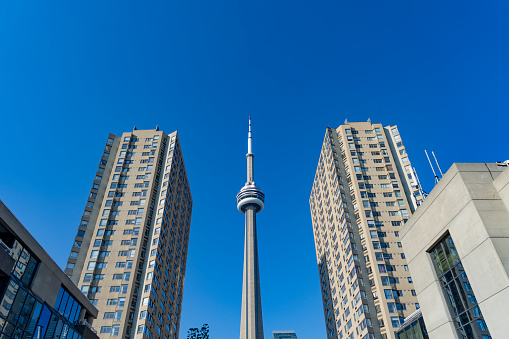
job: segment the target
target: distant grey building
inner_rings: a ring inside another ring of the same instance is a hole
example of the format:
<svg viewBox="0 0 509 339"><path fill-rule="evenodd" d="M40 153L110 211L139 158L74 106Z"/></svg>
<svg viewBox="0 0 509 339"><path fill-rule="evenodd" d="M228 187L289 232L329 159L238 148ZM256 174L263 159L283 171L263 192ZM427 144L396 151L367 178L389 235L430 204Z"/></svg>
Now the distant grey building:
<svg viewBox="0 0 509 339"><path fill-rule="evenodd" d="M273 331L273 339L297 339L297 335L296 335L295 331Z"/></svg>
<svg viewBox="0 0 509 339"><path fill-rule="evenodd" d="M429 338L435 339L448 338L506 338L509 331L508 311L509 296L509 168L488 163L457 163L452 166L403 228L401 241L406 255Z"/></svg>
<svg viewBox="0 0 509 339"><path fill-rule="evenodd" d="M91 325L93 320L97 317L98 311L36 241L0 199L0 338L28 338L93 339L98 337Z"/></svg>

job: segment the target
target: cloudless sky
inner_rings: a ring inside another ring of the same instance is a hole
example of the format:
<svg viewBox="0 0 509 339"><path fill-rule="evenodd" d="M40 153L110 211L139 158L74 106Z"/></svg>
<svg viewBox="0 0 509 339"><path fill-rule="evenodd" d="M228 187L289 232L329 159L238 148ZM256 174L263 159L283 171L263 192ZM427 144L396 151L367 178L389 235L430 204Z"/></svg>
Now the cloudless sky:
<svg viewBox="0 0 509 339"><path fill-rule="evenodd" d="M265 339L269 339L273 330L295 330L300 339L326 338L325 327L308 200L326 126L337 127L345 120L397 124L410 157L426 190L432 190L433 176L423 152L434 150L444 171L454 162L494 162L509 159L508 147L509 61L509 1L409 1L273 0L243 1L234 0L68 1L0 1L0 197L61 267L65 265L108 134L157 127L167 132L178 130L194 202L180 332L184 339L188 328L209 324L212 339L239 338L244 228L244 216L236 210L235 195L246 181L247 117L252 115L255 161L255 181L266 193L266 208L258 216L259 254Z"/></svg>

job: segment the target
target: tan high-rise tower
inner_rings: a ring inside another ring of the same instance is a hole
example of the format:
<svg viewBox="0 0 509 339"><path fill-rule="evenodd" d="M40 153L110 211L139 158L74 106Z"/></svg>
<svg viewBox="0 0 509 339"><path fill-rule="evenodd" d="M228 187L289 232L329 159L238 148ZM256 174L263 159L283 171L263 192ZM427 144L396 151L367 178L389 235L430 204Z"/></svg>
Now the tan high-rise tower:
<svg viewBox="0 0 509 339"><path fill-rule="evenodd" d="M240 339L264 339L263 328L261 298L259 272L257 242L256 219L256 214L262 210L264 206L264 194L261 189L257 187L254 181L254 170L251 133L251 121L249 118L248 148L247 159L247 182L237 195L237 207L241 212L245 214L245 235L244 258L243 283Z"/></svg>
<svg viewBox="0 0 509 339"><path fill-rule="evenodd" d="M346 123L335 129L327 128L310 197L310 205L328 339L345 338L395 338L395 334L404 319L419 307L399 237L402 226L420 203L422 199L414 172L396 126L385 127L369 122Z"/></svg>
<svg viewBox="0 0 509 339"><path fill-rule="evenodd" d="M78 230L65 271L72 280L99 310L99 316L94 324L100 338L106 338L112 335L124 338L178 338L192 206L192 200L177 131L168 135L160 130L135 130L119 136L109 134Z"/></svg>

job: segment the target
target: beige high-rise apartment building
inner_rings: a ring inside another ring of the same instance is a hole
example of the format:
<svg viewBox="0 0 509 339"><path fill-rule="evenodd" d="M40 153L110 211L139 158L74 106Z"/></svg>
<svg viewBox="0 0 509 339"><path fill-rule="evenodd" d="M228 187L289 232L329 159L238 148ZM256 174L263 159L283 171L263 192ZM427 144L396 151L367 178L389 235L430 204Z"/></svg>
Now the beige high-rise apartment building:
<svg viewBox="0 0 509 339"><path fill-rule="evenodd" d="M327 128L310 197L310 206L328 339L355 338L395 338L395 333L403 322L404 318L414 312L419 306L399 236L402 226L422 200L422 196L417 185L417 179L396 126L385 127L369 122L346 123L336 129Z"/></svg>
<svg viewBox="0 0 509 339"><path fill-rule="evenodd" d="M109 134L74 242L65 272L100 312L94 324L100 338L115 336L127 338L174 339L178 338L192 207L192 199L177 132L167 134L158 130L135 130L118 136Z"/></svg>

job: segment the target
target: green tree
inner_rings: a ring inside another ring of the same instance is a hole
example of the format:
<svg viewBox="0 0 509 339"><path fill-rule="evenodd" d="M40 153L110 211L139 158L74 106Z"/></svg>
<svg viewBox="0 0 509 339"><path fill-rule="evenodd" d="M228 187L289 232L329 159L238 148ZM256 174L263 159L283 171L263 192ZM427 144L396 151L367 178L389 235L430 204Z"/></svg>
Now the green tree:
<svg viewBox="0 0 509 339"><path fill-rule="evenodd" d="M187 339L209 339L209 326L208 324L204 324L201 329L195 328L190 328L188 331L187 335Z"/></svg>

